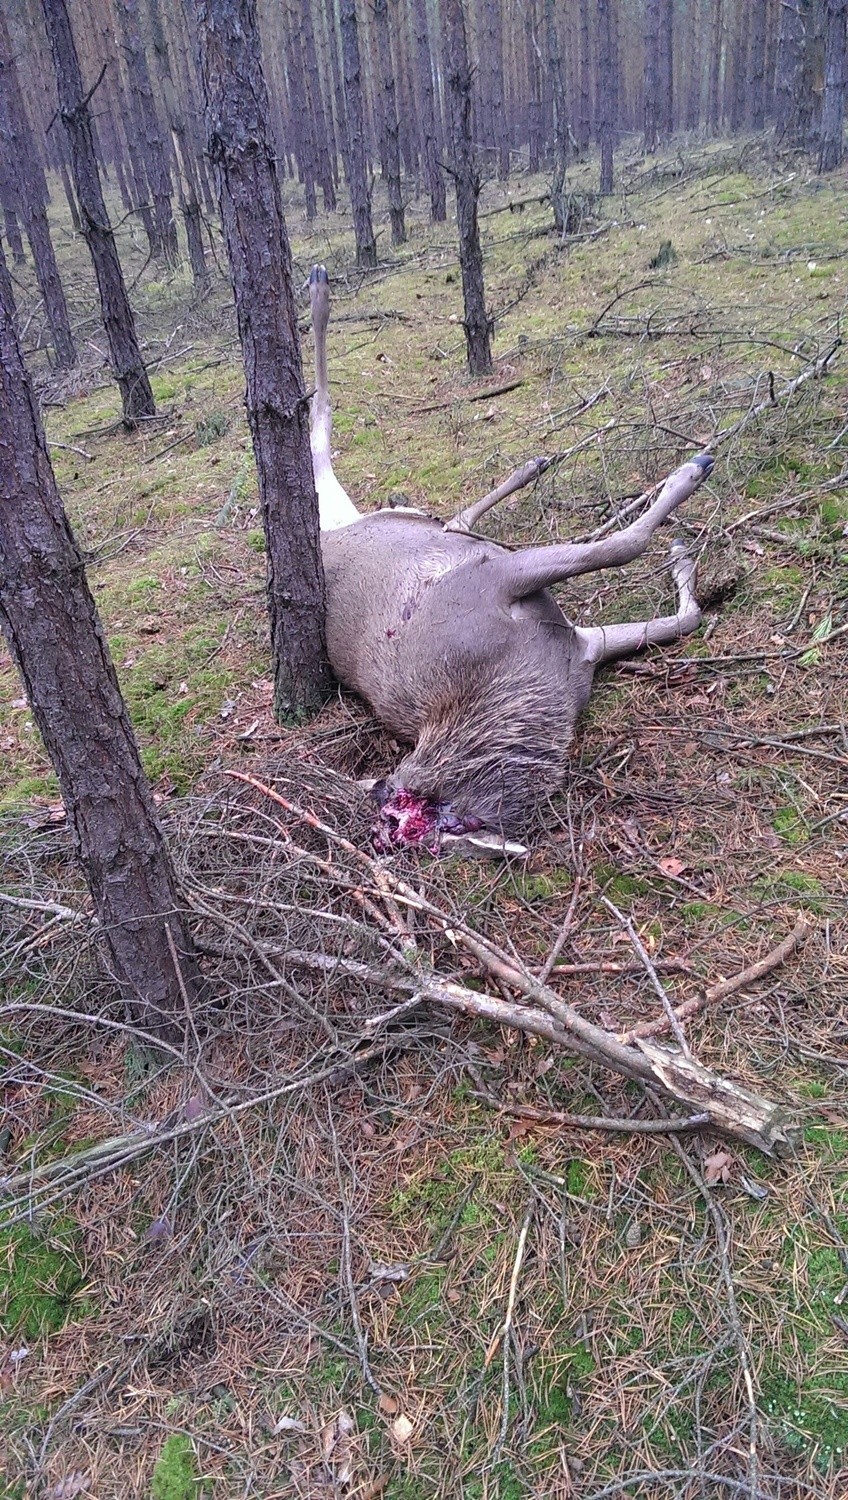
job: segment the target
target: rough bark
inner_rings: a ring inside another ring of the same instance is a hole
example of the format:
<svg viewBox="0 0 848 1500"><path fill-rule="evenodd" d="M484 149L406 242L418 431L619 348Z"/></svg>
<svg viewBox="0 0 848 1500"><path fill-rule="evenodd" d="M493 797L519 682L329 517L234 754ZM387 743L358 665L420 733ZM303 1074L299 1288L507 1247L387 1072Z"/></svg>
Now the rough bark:
<svg viewBox="0 0 848 1500"><path fill-rule="evenodd" d="M710 64L708 86L707 121L710 132L717 134L720 126L721 118L721 93L720 89L723 23L723 0L714 0L713 17L709 50Z"/></svg>
<svg viewBox="0 0 848 1500"><path fill-rule="evenodd" d="M406 237L402 189L396 92L388 13L388 0L374 0L373 11L375 19L382 100L382 117L386 179L389 203L392 245L404 244Z"/></svg>
<svg viewBox="0 0 848 1500"><path fill-rule="evenodd" d="M617 78L614 20L612 12L612 0L598 0L597 8L598 26L598 75L596 95L598 102L598 130L601 154L600 183L599 188L601 195L611 194L613 187L614 131L616 122Z"/></svg>
<svg viewBox="0 0 848 1500"><path fill-rule="evenodd" d="M138 0L114 0L120 28L122 47L133 108L134 124L131 128L136 132L143 167L153 204L154 229L153 254L173 268L179 261L178 242L170 195L171 187L165 144L153 94L142 33Z"/></svg>
<svg viewBox="0 0 848 1500"><path fill-rule="evenodd" d="M843 156L844 103L846 82L846 15L848 11L848 0L825 0L825 71L818 162L818 173L833 171L840 166Z"/></svg>
<svg viewBox="0 0 848 1500"><path fill-rule="evenodd" d="M0 163L0 204L2 208L5 225L6 235L15 265L20 266L26 264L26 257L18 215L19 201L15 185L7 165Z"/></svg>
<svg viewBox="0 0 848 1500"><path fill-rule="evenodd" d="M47 186L41 161L35 149L10 38L2 11L0 11L0 151L4 155L15 186L17 198L32 252L57 363L62 369L74 366L77 357L66 302L48 226L46 207L48 200Z"/></svg>
<svg viewBox="0 0 848 1500"><path fill-rule="evenodd" d="M730 90L729 107L725 112L728 117L731 131L735 132L742 129L746 120L746 106L748 63L748 50L750 26L750 13L747 3L738 7L734 32L732 53L726 77L726 83Z"/></svg>
<svg viewBox="0 0 848 1500"><path fill-rule="evenodd" d="M84 91L81 72L65 0L42 0L56 74L60 116L66 132L82 228L93 262L115 377L121 394L124 423L129 429L156 413L154 399L136 335L134 321L103 197L91 130L88 102L91 94Z"/></svg>
<svg viewBox="0 0 848 1500"><path fill-rule="evenodd" d="M299 721L319 708L330 686L324 636L324 586L308 420L288 236L282 211L275 155L270 134L267 93L261 62L255 0L192 0L198 35L209 154L218 174L221 215L230 264L247 383L247 408L256 461L268 560L268 593L275 681L275 712L283 722Z"/></svg>
<svg viewBox="0 0 848 1500"><path fill-rule="evenodd" d="M431 203L431 217L433 222L443 222L447 218L445 181L439 164L439 149L433 85L433 65L425 0L411 0L411 5L417 61L417 78L424 168L427 187Z"/></svg>
<svg viewBox="0 0 848 1500"><path fill-rule="evenodd" d="M32 386L25 370L13 325L8 273L0 262L0 622L22 678L34 716L58 776L70 828L95 907L113 973L134 1019L151 1031L181 1032L200 984L193 947L151 795L81 559L58 494Z"/></svg>
<svg viewBox="0 0 848 1500"><path fill-rule="evenodd" d="M660 86L660 131L663 139L668 140L673 133L674 123L673 48L673 40L674 0L661 0L659 34ZM613 11L614 41L616 36L617 11Z"/></svg>
<svg viewBox="0 0 848 1500"><path fill-rule="evenodd" d="M482 253L479 231L477 207L481 181L475 164L471 128L471 97L472 75L469 60L462 0L442 0L443 40L443 63L449 98L454 179L464 304L464 323L469 373L474 377L492 373L491 324L486 311Z"/></svg>
<svg viewBox="0 0 848 1500"><path fill-rule="evenodd" d="M341 0L340 18L346 113L348 150L346 162L354 223L357 265L373 269L377 264L377 254L371 215L371 201L366 150L361 61L355 0Z"/></svg>
<svg viewBox="0 0 848 1500"><path fill-rule="evenodd" d="M661 108L660 95L660 16L662 0L646 0L645 19L644 125L644 149L647 154L653 154L659 145Z"/></svg>
<svg viewBox="0 0 848 1500"><path fill-rule="evenodd" d="M527 136L530 173L536 173L540 170L543 144L542 88L537 35L537 21L535 0L527 0L524 13L525 57L527 76Z"/></svg>

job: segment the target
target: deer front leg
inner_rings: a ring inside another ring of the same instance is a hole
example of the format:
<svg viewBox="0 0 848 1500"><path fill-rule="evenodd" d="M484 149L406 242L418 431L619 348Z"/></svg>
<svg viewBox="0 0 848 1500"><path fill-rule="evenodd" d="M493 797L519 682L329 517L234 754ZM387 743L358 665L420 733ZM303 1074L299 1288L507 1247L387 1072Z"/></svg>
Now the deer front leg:
<svg viewBox="0 0 848 1500"><path fill-rule="evenodd" d="M628 563L643 554L654 532L683 501L688 498L712 469L714 461L710 455L702 455L681 466L667 478L658 496L641 517L620 532L611 534L598 541L584 544L566 544L532 548L504 559L499 580L511 600L520 599L576 575Z"/></svg>
<svg viewBox="0 0 848 1500"><path fill-rule="evenodd" d="M671 549L671 568L677 595L677 611L674 615L646 621L595 627L577 627L576 634L583 644L587 659L596 667L615 659L636 653L650 645L669 644L693 632L701 621L701 611L694 594L697 567L687 554L683 543L676 540Z"/></svg>

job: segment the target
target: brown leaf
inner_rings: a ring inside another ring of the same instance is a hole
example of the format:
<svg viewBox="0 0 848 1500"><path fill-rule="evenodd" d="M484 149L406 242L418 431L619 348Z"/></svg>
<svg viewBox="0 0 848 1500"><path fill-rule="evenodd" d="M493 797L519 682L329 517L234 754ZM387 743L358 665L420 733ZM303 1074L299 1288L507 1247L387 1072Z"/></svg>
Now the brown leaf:
<svg viewBox="0 0 848 1500"><path fill-rule="evenodd" d="M704 1181L710 1186L729 1183L731 1176L732 1159L726 1151L720 1149L703 1160Z"/></svg>
<svg viewBox="0 0 848 1500"><path fill-rule="evenodd" d="M684 862L674 856L667 856L659 860L659 868L666 874L672 876L680 876L687 867Z"/></svg>
<svg viewBox="0 0 848 1500"><path fill-rule="evenodd" d="M397 1398L386 1392L382 1392L379 1397L378 1406L381 1413L387 1416L393 1416L399 1411L399 1402Z"/></svg>
<svg viewBox="0 0 848 1500"><path fill-rule="evenodd" d="M352 1443L351 1436L355 1431L355 1421L345 1410L341 1410L331 1422L326 1425L321 1434L322 1454L325 1464L331 1469L336 1485L340 1490L349 1486L353 1477Z"/></svg>
<svg viewBox="0 0 848 1500"><path fill-rule="evenodd" d="M414 1430L414 1425L406 1415L401 1413L391 1425L391 1433L393 1438L400 1444L406 1444L411 1437Z"/></svg>

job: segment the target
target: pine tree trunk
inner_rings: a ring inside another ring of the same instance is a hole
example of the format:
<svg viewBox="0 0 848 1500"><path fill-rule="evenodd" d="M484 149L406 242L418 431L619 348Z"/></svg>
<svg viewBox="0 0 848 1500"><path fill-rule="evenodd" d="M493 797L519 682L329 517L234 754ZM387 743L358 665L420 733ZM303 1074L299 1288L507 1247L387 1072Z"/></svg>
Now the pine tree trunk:
<svg viewBox="0 0 848 1500"><path fill-rule="evenodd" d="M56 73L60 115L67 137L82 228L94 265L103 316L114 372L121 394L124 423L129 429L156 413L154 399L136 335L132 310L129 302L112 231L103 198L90 124L89 109L65 0L42 0Z"/></svg>
<svg viewBox="0 0 848 1500"><path fill-rule="evenodd" d="M780 15L776 69L775 98L775 125L778 140L787 139L795 143L799 138L798 123L804 52L804 22L802 12L803 0L782 0Z"/></svg>
<svg viewBox="0 0 848 1500"><path fill-rule="evenodd" d="M386 177L389 203L392 245L404 244L406 237L401 177L396 91L388 16L388 0L373 0L373 13L375 18L380 76L383 99L383 127L385 146Z"/></svg>
<svg viewBox="0 0 848 1500"><path fill-rule="evenodd" d="M667 141L673 135L674 123L673 48L673 34L674 0L661 0L659 34L660 80L660 130L662 138ZM612 13L614 45L616 34L616 13Z"/></svg>
<svg viewBox="0 0 848 1500"><path fill-rule="evenodd" d="M748 77L748 118L752 131L762 131L765 123L765 79L768 0L749 0L751 19Z"/></svg>
<svg viewBox="0 0 848 1500"><path fill-rule="evenodd" d="M431 203L431 217L433 222L444 222L447 216L445 181L438 161L439 149L434 99L433 74L433 65L425 0L411 0L416 50L423 157L426 181Z"/></svg>
<svg viewBox="0 0 848 1500"><path fill-rule="evenodd" d="M829 172L839 167L843 157L844 105L846 81L846 14L848 10L848 0L825 0L825 68L818 166L818 173Z"/></svg>
<svg viewBox="0 0 848 1500"><path fill-rule="evenodd" d="M268 118L268 97L262 69L255 0L194 0L210 158L218 172L221 214L230 264L247 384L247 408L256 461L268 559L268 593L275 680L275 711L281 722L296 722L318 710L331 684L324 640L324 584L309 431L289 244L281 203L275 158Z"/></svg>
<svg viewBox="0 0 848 1500"><path fill-rule="evenodd" d="M354 222L357 264L371 269L377 265L377 254L371 215L371 201L366 150L361 63L355 0L341 0L340 16L348 145L348 179Z"/></svg>
<svg viewBox="0 0 848 1500"><path fill-rule="evenodd" d="M659 145L661 108L660 97L660 15L662 0L646 0L645 21L644 125L644 149L647 154L653 154Z"/></svg>
<svg viewBox="0 0 848 1500"><path fill-rule="evenodd" d="M480 182L474 159L471 125L471 97L472 75L469 61L462 0L442 0L443 42L443 66L447 85L450 111L453 163L465 317L464 322L469 373L473 376L487 375L492 372L491 325L486 311L482 253L477 212Z"/></svg>
<svg viewBox="0 0 848 1500"><path fill-rule="evenodd" d="M536 173L540 171L543 141L542 132L542 88L538 54L537 21L535 0L527 0L524 19L525 39L525 55L528 84L527 89L527 133L530 173Z"/></svg>
<svg viewBox="0 0 848 1500"><path fill-rule="evenodd" d="M592 65L590 15L589 0L580 0L580 99L577 140L581 155L587 152L593 132Z"/></svg>
<svg viewBox="0 0 848 1500"><path fill-rule="evenodd" d="M199 297L205 296L209 285L209 275L203 242L202 217L198 195L199 189L185 120L175 84L169 47L159 0L149 0L154 60L162 99L172 140L176 182L186 237L186 242L195 293Z"/></svg>
<svg viewBox="0 0 848 1500"><path fill-rule="evenodd" d="M49 231L46 209L48 194L43 169L35 148L21 90L19 77L5 20L0 11L0 148L16 181L17 194L34 261L57 362L60 369L74 366L77 358L64 292Z"/></svg>
<svg viewBox="0 0 848 1500"><path fill-rule="evenodd" d="M548 56L548 65L553 103L554 165L551 194L556 231L563 236L567 231L567 216L565 206L565 187L569 140L566 98L561 55L561 45L556 16L555 0L545 0L546 41Z"/></svg>
<svg viewBox="0 0 848 1500"><path fill-rule="evenodd" d="M323 88L319 69L311 5L311 0L301 0L301 24L306 87L309 98L314 126L317 174L325 211L334 212L337 208L334 176L332 168L330 144L332 137L323 103Z"/></svg>
<svg viewBox="0 0 848 1500"><path fill-rule="evenodd" d="M747 3L739 6L736 20L732 66L729 71L730 95L729 121L731 132L742 130L746 117L747 74L750 14Z"/></svg>
<svg viewBox="0 0 848 1500"><path fill-rule="evenodd" d="M613 0L598 0L597 8L598 26L598 77L596 95L598 102L598 120L601 155L600 183L599 190L602 196L610 194L613 189L614 130L616 121L617 87L615 45L612 9Z"/></svg>
<svg viewBox="0 0 848 1500"><path fill-rule="evenodd" d="M2 208L6 233L14 264L19 267L27 263L18 215L19 199L7 164L0 164L0 204Z"/></svg>
<svg viewBox="0 0 848 1500"><path fill-rule="evenodd" d="M60 174L66 199L75 233L83 234L82 220L64 154L60 157Z"/></svg>
<svg viewBox="0 0 848 1500"><path fill-rule="evenodd" d="M718 133L721 121L721 91L720 87L723 25L723 0L713 0L714 9L710 45L710 65L708 89L708 126L713 135Z"/></svg>
<svg viewBox="0 0 848 1500"><path fill-rule="evenodd" d="M25 686L32 712L59 778L68 820L97 914L112 971L135 1022L160 1034L181 1034L200 986L200 976L170 861L81 558L58 495L32 387L25 370L13 326L9 275L0 261L0 623Z"/></svg>
<svg viewBox="0 0 848 1500"><path fill-rule="evenodd" d="M138 0L114 0L121 32L122 46L133 107L134 128L138 133L139 151L153 203L154 229L154 255L172 267L178 265L179 255L177 237L170 196L171 187L166 152L153 94L142 33Z"/></svg>

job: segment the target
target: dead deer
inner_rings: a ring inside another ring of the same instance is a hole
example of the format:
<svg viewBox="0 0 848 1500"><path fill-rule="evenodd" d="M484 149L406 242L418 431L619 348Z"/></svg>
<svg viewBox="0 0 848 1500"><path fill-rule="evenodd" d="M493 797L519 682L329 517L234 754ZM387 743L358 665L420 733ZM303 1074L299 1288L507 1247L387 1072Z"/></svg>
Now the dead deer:
<svg viewBox="0 0 848 1500"><path fill-rule="evenodd" d="M482 852L521 850L505 840L524 833L541 801L563 782L576 721L588 700L597 667L651 645L673 642L697 629L701 613L694 595L695 566L678 540L671 547L671 571L677 595L677 612L654 620L585 628L569 621L548 590L566 579L595 570L621 566L642 555L655 531L710 473L714 460L702 454L673 471L641 516L621 531L583 544L562 543L511 551L469 532L484 512L544 468L547 460L532 460L491 494L444 523L417 511L383 510L361 516L333 473L326 349L330 285L325 267L315 266L309 276L316 347L316 391L313 398L311 436L327 594L327 646L332 669L341 683L361 696L392 735L413 747L388 778L372 786L380 812L375 837L379 848L419 844L434 852L449 842Z"/></svg>

